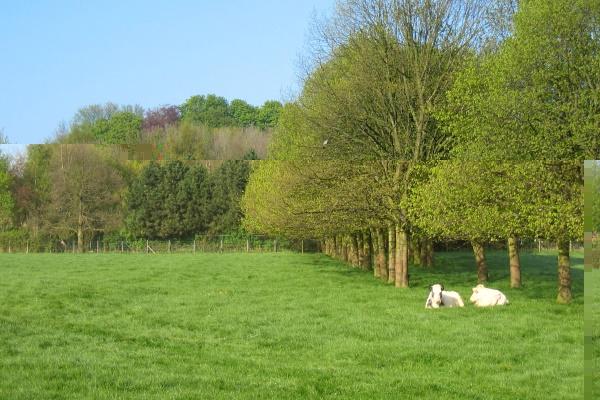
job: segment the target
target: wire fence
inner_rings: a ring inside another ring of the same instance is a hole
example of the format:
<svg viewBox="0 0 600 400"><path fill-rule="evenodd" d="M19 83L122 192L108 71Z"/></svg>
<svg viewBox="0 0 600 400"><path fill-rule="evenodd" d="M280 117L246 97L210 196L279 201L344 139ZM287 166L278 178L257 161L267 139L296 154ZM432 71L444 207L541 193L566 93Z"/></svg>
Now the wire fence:
<svg viewBox="0 0 600 400"><path fill-rule="evenodd" d="M250 235L242 237L238 235L197 235L195 239L183 240L111 239L101 238L85 241L80 250L76 240L43 239L35 240L24 238L16 238L0 240L0 253L137 253L160 254L195 253L258 253L281 252L316 253L321 251L321 241L317 239L294 240L255 235ZM585 246L586 255L598 265L600 258L600 241L595 234L593 241L586 238L585 245L581 242L571 242L571 251L583 251ZM557 244L553 241L533 239L520 240L519 248L523 251L535 251L540 252L557 250ZM471 243L463 241L438 242L435 247L435 251L471 251ZM503 240L486 244L486 248L493 250L501 250L506 249L506 244Z"/></svg>
<svg viewBox="0 0 600 400"><path fill-rule="evenodd" d="M252 236L242 237L230 235L198 235L195 239L183 240L158 240L138 239L134 240L118 239L97 239L84 241L83 246L79 247L77 240L33 240L25 239L0 242L0 252L7 253L115 253L139 254L143 253L152 254L217 253L262 253L285 252L314 253L321 251L320 241L313 239L295 240L272 238L264 236Z"/></svg>

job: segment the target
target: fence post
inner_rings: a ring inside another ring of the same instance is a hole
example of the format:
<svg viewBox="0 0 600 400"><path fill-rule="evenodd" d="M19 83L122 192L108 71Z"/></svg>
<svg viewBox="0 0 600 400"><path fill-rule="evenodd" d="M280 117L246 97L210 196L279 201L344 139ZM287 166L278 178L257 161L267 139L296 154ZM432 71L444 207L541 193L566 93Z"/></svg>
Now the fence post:
<svg viewBox="0 0 600 400"><path fill-rule="evenodd" d="M72 253L75 254L75 243L76 242L72 241Z"/></svg>
<svg viewBox="0 0 600 400"><path fill-rule="evenodd" d="M193 252L195 255L196 251L196 241L194 238L193 245Z"/></svg>
<svg viewBox="0 0 600 400"><path fill-rule="evenodd" d="M223 237L221 234L220 241L220 252L223 252L224 243L223 242Z"/></svg>
<svg viewBox="0 0 600 400"><path fill-rule="evenodd" d="M146 244L146 253L150 252L149 251L149 243L147 239Z"/></svg>
<svg viewBox="0 0 600 400"><path fill-rule="evenodd" d="M29 254L29 241L27 241L26 246L26 254Z"/></svg>
<svg viewBox="0 0 600 400"><path fill-rule="evenodd" d="M301 253L304 254L304 240L302 240L301 243Z"/></svg>
<svg viewBox="0 0 600 400"><path fill-rule="evenodd" d="M9 239L8 248L8 252L10 255L11 251L11 242Z"/></svg>
<svg viewBox="0 0 600 400"><path fill-rule="evenodd" d="M247 237L246 242L246 252L249 253L250 249L249 240Z"/></svg>
<svg viewBox="0 0 600 400"><path fill-rule="evenodd" d="M171 253L171 241L169 238L168 245L168 253Z"/></svg>
<svg viewBox="0 0 600 400"><path fill-rule="evenodd" d="M275 239L274 242L274 252L277 253L277 239Z"/></svg>

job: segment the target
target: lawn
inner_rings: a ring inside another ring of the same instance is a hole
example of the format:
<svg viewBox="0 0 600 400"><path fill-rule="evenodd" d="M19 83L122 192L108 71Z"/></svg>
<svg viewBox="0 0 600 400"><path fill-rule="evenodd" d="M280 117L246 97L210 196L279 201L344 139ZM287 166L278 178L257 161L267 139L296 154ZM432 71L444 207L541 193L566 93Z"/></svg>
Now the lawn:
<svg viewBox="0 0 600 400"><path fill-rule="evenodd" d="M584 338L583 259L579 254L573 274L575 302L568 307L554 304L557 289L554 254L522 254L524 290L508 289L508 262L504 253L490 254L491 285L505 291L512 305L488 310L475 308L424 310L428 285L440 281L450 290L458 290L467 303L476 275L469 253L436 254L437 270L411 269L412 290L398 290L381 283L365 272L353 270L322 255L273 254L123 255L0 255L0 399L297 399L313 398L404 399L433 398L462 399L581 399L583 395Z"/></svg>
<svg viewBox="0 0 600 400"><path fill-rule="evenodd" d="M585 336L586 344L585 348L586 368L586 398L593 399L600 398L600 270L590 270L585 271Z"/></svg>

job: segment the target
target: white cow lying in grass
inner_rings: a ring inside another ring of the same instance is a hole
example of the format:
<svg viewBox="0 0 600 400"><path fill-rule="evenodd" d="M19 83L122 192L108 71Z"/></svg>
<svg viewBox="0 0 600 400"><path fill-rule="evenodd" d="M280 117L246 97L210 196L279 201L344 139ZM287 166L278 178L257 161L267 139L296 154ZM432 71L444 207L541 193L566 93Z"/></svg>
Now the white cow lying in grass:
<svg viewBox="0 0 600 400"><path fill-rule="evenodd" d="M430 287L430 292L426 302L425 308L430 308L451 307L464 307L464 303L461 297L458 292L452 291L445 291L443 285L436 284Z"/></svg>
<svg viewBox="0 0 600 400"><path fill-rule="evenodd" d="M486 307L500 305L505 305L510 303L504 294L498 290L486 288L481 284L472 289L473 293L470 299L470 301L479 307Z"/></svg>

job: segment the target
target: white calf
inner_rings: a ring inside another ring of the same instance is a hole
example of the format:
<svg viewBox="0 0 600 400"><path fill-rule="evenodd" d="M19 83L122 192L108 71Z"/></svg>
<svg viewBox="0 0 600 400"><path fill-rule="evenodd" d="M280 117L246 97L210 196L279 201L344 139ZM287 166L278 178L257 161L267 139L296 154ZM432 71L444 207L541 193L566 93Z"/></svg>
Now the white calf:
<svg viewBox="0 0 600 400"><path fill-rule="evenodd" d="M452 291L445 291L443 285L436 284L430 287L430 292L426 302L425 308L453 307L464 307L464 303L458 292Z"/></svg>
<svg viewBox="0 0 600 400"><path fill-rule="evenodd" d="M479 307L484 307L509 304L508 300L504 294L498 290L486 288L481 284L472 289L473 293L470 299L470 301Z"/></svg>

